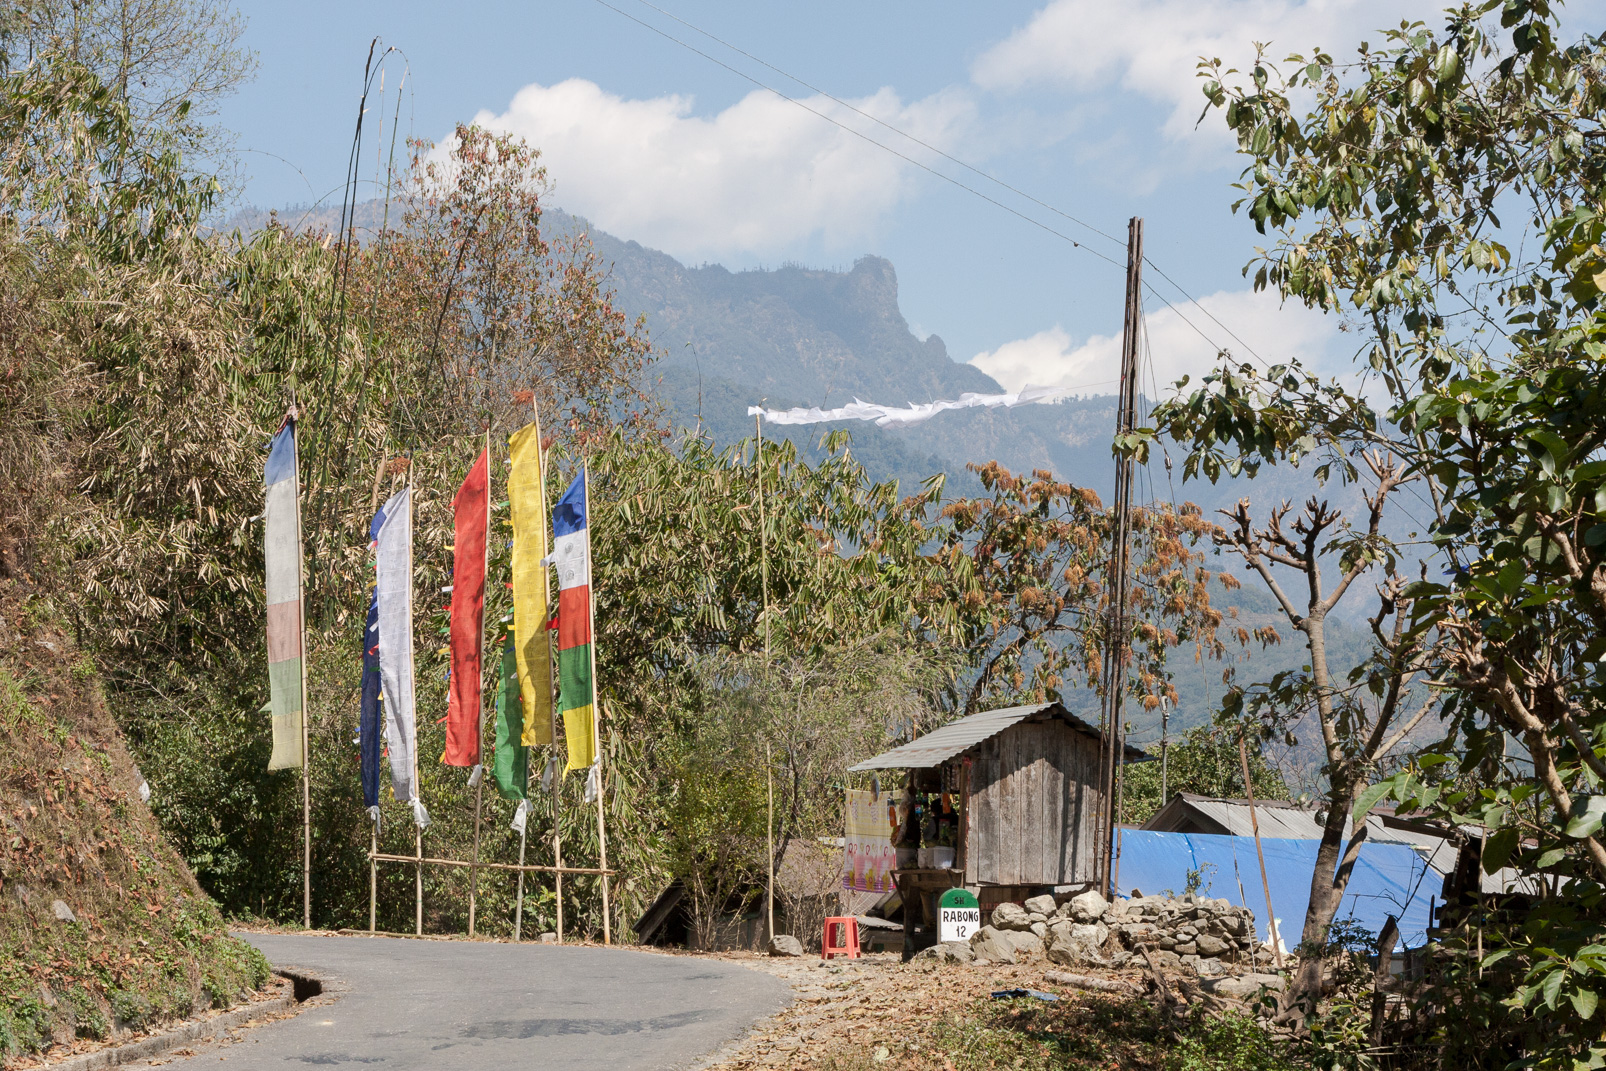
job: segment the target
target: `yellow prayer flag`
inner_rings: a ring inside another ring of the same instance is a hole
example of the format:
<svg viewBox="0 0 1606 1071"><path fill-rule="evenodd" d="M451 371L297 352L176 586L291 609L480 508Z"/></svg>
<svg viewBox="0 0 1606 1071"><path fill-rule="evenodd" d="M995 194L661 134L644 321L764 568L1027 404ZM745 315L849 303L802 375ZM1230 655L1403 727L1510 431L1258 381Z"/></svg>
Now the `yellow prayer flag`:
<svg viewBox="0 0 1606 1071"><path fill-rule="evenodd" d="M541 468L539 425L533 422L510 436L511 463L509 489L514 535L511 571L513 593L515 649L523 715L522 746L548 745L553 743L550 642L547 624L548 614L547 567L539 563L547 556L546 506Z"/></svg>
<svg viewBox="0 0 1606 1071"><path fill-rule="evenodd" d="M596 761L596 728L593 705L589 705L564 711L563 715L568 756L567 772L588 768Z"/></svg>

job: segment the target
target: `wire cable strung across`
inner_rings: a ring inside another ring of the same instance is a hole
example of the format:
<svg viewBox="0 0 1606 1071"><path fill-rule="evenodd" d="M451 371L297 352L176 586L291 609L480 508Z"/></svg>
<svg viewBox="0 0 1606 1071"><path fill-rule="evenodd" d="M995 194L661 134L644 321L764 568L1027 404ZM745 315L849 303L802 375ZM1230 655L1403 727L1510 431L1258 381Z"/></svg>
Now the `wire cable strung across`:
<svg viewBox="0 0 1606 1071"><path fill-rule="evenodd" d="M721 67L739 77L827 121L845 131L1081 249L1120 269L1125 266L1119 261L985 193L847 125L827 114L605 0L594 0L600 5ZM909 141L1030 202L1124 248L1125 241L881 119L868 112L646 0L636 2L664 16ZM1191 304L1264 366L1268 363L1260 354L1145 255L1144 262ZM1226 349L1190 320L1146 279L1142 285L1219 353Z"/></svg>

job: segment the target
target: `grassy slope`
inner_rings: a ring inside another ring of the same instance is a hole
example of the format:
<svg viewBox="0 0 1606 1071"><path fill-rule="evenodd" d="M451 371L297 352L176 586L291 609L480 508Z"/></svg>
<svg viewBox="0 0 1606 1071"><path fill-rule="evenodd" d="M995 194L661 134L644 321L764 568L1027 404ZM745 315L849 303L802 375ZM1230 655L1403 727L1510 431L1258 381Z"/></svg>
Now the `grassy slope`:
<svg viewBox="0 0 1606 1071"><path fill-rule="evenodd" d="M228 934L218 910L162 835L138 791L140 779L104 702L94 665L78 653L46 601L0 579L0 1060L8 1065L23 1055L80 1038L104 1038L235 1002L265 984L270 968L259 952Z"/></svg>

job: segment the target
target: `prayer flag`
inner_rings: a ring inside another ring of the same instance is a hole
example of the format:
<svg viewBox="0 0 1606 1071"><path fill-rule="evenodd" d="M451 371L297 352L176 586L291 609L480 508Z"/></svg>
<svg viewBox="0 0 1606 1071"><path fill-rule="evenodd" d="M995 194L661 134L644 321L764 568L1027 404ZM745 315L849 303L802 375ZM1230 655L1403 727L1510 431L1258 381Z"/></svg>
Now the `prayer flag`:
<svg viewBox="0 0 1606 1071"><path fill-rule="evenodd" d="M590 558L586 472L582 470L553 508L553 559L559 579L558 648L560 699L568 751L568 771L589 767L596 761L594 712L594 683L592 677L592 610L590 594Z"/></svg>
<svg viewBox="0 0 1606 1071"><path fill-rule="evenodd" d="M514 534L511 569L514 609L515 650L522 701L522 745L552 744L550 640L547 633L546 510L538 425L531 423L510 436L509 497Z"/></svg>
<svg viewBox="0 0 1606 1071"><path fill-rule="evenodd" d="M470 469L454 499L454 561L452 579L449 646L451 671L449 685L444 763L455 766L474 766L480 763L482 698L483 611L485 598L485 563L488 520L488 452L482 452Z"/></svg>
<svg viewBox="0 0 1606 1071"><path fill-rule="evenodd" d="M379 803L380 759L381 755L380 701L381 685L378 644L378 614L377 591L371 594L363 640L361 701L359 727L359 741L363 798L365 807L376 807Z"/></svg>
<svg viewBox="0 0 1606 1071"><path fill-rule="evenodd" d="M303 766L303 701L302 676L303 638L302 567L299 522L299 488L294 418L288 418L272 440L264 471L267 650L273 747L268 767L270 771Z"/></svg>
<svg viewBox="0 0 1606 1071"><path fill-rule="evenodd" d="M527 749L522 743L523 720L520 705L520 690L514 636L510 630L502 646L499 680L496 696L495 750L493 755L492 772L500 796L505 799L524 800L527 793Z"/></svg>
<svg viewBox="0 0 1606 1071"><path fill-rule="evenodd" d="M414 759L416 746L412 613L412 533L411 488L403 488L385 502L377 535L376 591L379 655L386 734L393 792L401 802L415 802Z"/></svg>

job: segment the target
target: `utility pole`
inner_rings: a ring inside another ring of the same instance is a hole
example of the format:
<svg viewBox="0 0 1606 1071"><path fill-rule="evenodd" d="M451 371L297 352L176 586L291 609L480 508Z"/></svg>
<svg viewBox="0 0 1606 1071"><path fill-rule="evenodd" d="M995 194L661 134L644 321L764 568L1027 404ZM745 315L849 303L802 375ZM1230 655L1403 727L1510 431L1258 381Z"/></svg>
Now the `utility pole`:
<svg viewBox="0 0 1606 1071"><path fill-rule="evenodd" d="M1133 472L1132 458L1124 451L1121 440L1134 429L1137 386L1137 359L1142 316L1141 308L1143 220L1138 217L1129 218L1122 358L1115 433L1115 479L1108 607L1102 726L1104 750L1101 766L1102 809L1098 825L1100 832L1097 851L1096 876L1101 891L1114 896L1118 872L1115 857L1116 832L1121 814L1117 802L1124 784L1123 770L1124 746L1123 706L1126 675L1130 513Z"/></svg>

